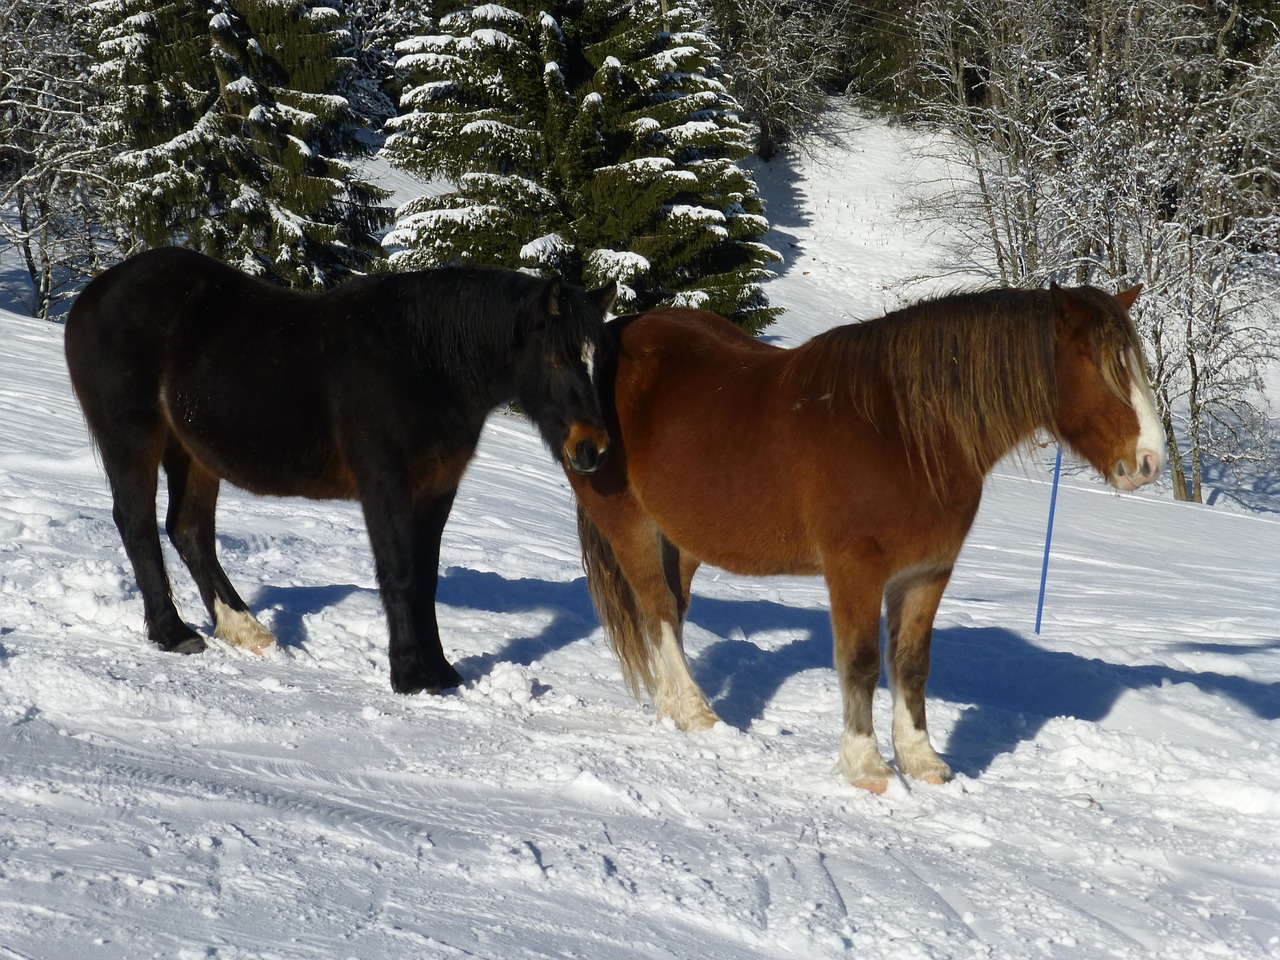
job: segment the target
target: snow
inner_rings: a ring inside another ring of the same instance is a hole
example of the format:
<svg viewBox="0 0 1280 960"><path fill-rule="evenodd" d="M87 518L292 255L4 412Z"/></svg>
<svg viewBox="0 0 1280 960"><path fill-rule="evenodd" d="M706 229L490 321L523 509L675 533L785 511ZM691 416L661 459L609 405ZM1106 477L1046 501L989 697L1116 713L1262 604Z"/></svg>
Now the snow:
<svg viewBox="0 0 1280 960"><path fill-rule="evenodd" d="M571 254L573 250L573 246L558 233L550 233L537 238L521 247L519 256L522 261L531 261L547 263L552 262L558 257Z"/></svg>
<svg viewBox="0 0 1280 960"><path fill-rule="evenodd" d="M959 775L944 788L895 782L879 799L847 786L833 769L840 707L821 582L805 578L745 579L706 569L695 583L688 640L694 671L726 722L705 734L679 734L626 695L585 593L567 484L528 426L511 416L493 418L444 534L441 630L467 685L445 697L396 697L388 688L385 629L358 506L223 494L219 546L229 574L282 643L262 659L220 647L190 659L160 653L143 642L141 604L111 519L111 501L67 383L58 327L6 314L0 326L0 956L26 958L650 958L1064 958L1280 958L1280 527L1275 516L1172 503L1168 489L1117 497L1079 468L1063 476L1042 634L1032 633L1052 450L998 468L938 616L929 708L936 743ZM868 122L847 133L845 147L755 170L775 228L765 240L785 255L768 294L789 311L767 334L782 344L966 281L937 265L945 243L900 214L908 184L930 180L907 161L908 133ZM187 617L210 629L185 570L173 589ZM888 696L879 690L875 721L888 731Z"/></svg>

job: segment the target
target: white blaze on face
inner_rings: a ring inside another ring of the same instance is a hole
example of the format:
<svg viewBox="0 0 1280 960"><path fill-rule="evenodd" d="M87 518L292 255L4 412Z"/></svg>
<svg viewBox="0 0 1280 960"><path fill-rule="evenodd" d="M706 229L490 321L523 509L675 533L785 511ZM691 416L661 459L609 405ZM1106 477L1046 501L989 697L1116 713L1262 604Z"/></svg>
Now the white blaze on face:
<svg viewBox="0 0 1280 960"><path fill-rule="evenodd" d="M1139 422L1139 434L1136 444L1136 452L1151 452L1156 458L1154 475L1158 476L1163 468L1166 448L1166 437L1158 415L1154 395L1145 377L1138 374L1131 378L1131 403ZM1130 370L1141 371L1142 367L1135 357L1130 356Z"/></svg>
<svg viewBox="0 0 1280 960"><path fill-rule="evenodd" d="M584 340L581 351L581 358L587 370L589 379L594 382L595 376L595 352L596 348L594 342L590 340Z"/></svg>

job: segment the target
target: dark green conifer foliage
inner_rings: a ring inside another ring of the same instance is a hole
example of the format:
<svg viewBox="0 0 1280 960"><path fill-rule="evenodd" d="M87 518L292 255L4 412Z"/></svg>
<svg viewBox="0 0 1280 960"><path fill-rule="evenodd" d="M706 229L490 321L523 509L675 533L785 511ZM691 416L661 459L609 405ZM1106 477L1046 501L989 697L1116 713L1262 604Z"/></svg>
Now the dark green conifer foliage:
<svg viewBox="0 0 1280 960"><path fill-rule="evenodd" d="M360 124L343 98L332 92L350 61L338 55L347 41L341 14L327 3L287 0L120 0L95 7L100 23L98 80L106 87L111 105L102 134L119 147L111 170L119 188L112 207L115 221L131 249L176 244L195 248L254 273L272 276L299 288L321 288L371 264L381 255L373 232L386 220L385 192L361 180L348 158L367 151L358 140Z"/></svg>
<svg viewBox="0 0 1280 960"><path fill-rule="evenodd" d="M657 0L510 3L463 8L442 18L435 33L407 40L398 47L404 86L400 116L392 120L386 154L405 170L448 180L454 190L413 200L399 211L399 223L389 236L393 266L406 269L467 260L557 273L589 285L616 278L622 285L618 309L643 309L662 303L700 306L722 313L755 333L775 317L759 285L778 256L760 241L768 228L753 178L735 162L751 153L751 135L719 77L714 47L686 9L672 5L664 12Z"/></svg>

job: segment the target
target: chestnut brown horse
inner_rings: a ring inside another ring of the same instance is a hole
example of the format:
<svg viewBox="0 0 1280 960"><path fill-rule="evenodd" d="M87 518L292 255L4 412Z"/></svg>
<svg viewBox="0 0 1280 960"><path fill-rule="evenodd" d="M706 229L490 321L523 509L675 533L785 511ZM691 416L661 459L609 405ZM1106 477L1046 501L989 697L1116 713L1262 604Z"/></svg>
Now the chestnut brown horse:
<svg viewBox="0 0 1280 960"><path fill-rule="evenodd" d="M259 651L274 641L231 585L215 553L215 511L221 479L258 494L361 501L388 623L391 688L401 693L434 692L461 682L440 644L435 608L440 540L461 477L474 451L488 412L515 398L569 471L588 472L599 465L608 446L594 370L611 343L603 327L615 290L586 291L561 282L508 271L456 268L355 278L326 293L303 294L263 282L205 256L181 249L159 249L130 258L93 280L75 301L66 325L65 344L71 379L110 482L118 528L142 596L148 637L164 650L197 654L207 645L174 608L155 517L158 471L163 466L170 490L165 530L194 579L219 638Z"/></svg>
<svg viewBox="0 0 1280 960"><path fill-rule="evenodd" d="M928 740L924 703L934 616L978 507L985 476L997 460L1045 428L1118 488L1128 491L1153 481L1163 466L1164 443L1137 332L1128 314L1138 289L1113 296L1093 288L1054 288L1046 291L999 290L943 297L869 321L834 328L791 350L752 340L719 316L691 309L661 309L610 323L618 339L615 368L601 372L612 454L599 472L569 477L579 502L579 532L590 592L632 692L649 691L659 717L670 717L682 730L710 727L717 718L688 669L681 639L694 572L703 562L744 575L821 574L828 584L836 663L845 704L839 765L852 784L882 792L893 773L877 749L870 706L881 671L880 624L882 601L886 612L887 670L894 704L892 740L900 773L937 784L953 775Z"/></svg>

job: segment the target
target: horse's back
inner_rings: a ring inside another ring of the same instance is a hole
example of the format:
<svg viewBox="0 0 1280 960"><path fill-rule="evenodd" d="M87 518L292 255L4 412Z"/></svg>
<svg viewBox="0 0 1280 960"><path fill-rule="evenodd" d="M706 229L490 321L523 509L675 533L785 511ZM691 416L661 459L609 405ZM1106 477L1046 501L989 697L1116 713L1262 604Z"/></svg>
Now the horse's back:
<svg viewBox="0 0 1280 960"><path fill-rule="evenodd" d="M115 430L115 424L132 423L144 430L160 422L158 395L172 330L186 301L190 299L193 283L206 269L231 270L202 255L176 248L162 248L141 253L114 266L91 281L73 302L65 327L64 346L71 381L92 430L101 442L105 431Z"/></svg>
<svg viewBox="0 0 1280 960"><path fill-rule="evenodd" d="M622 329L614 399L629 488L668 538L681 549L715 566L750 575L817 572L831 552L862 543L913 563L945 548L955 536L947 516L910 463L895 410L877 402L865 408L852 401L849 386L813 372L812 355L821 342L786 350L752 339L724 319L696 311L665 310L639 316ZM977 503L978 485L956 483L952 492L961 501ZM908 531L933 530L935 534L905 545L895 527Z"/></svg>
<svg viewBox="0 0 1280 960"><path fill-rule="evenodd" d="M226 292L242 281L254 282L234 269L202 254L180 248L160 248L140 253L108 269L89 283L74 301L66 322L65 348L71 376L78 392L94 389L95 381L111 378L105 367L112 367L145 387L157 389L173 332L189 305L203 294L210 300L225 300Z"/></svg>
<svg viewBox="0 0 1280 960"><path fill-rule="evenodd" d="M316 493L347 496L351 484L333 452L322 354L344 355L341 343L326 348L323 299L256 279L200 253L178 248L163 248L141 253L109 269L89 284L73 304L64 337L71 380L98 444L117 442L127 430L135 437L158 437L171 430L189 452L216 474L255 492L306 493L291 475L302 473L321 475Z"/></svg>
<svg viewBox="0 0 1280 960"><path fill-rule="evenodd" d="M718 314L698 309L673 307L653 310L645 313L618 318L610 323L617 333L622 349L634 357L659 357L673 352L678 355L693 351L700 359L720 354L728 355L740 352L748 356L778 354L780 349L748 335L740 328Z"/></svg>

